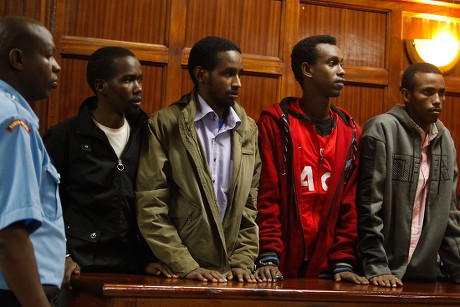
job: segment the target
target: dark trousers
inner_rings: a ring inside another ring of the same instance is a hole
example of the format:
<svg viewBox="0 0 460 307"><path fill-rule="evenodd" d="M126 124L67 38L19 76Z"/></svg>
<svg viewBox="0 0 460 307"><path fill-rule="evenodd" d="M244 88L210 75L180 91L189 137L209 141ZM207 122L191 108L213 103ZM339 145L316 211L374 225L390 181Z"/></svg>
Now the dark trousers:
<svg viewBox="0 0 460 307"><path fill-rule="evenodd" d="M1 304L0 305L3 307L21 307L21 305L16 297L12 291L0 289L0 300ZM44 285L43 288L48 299L52 307L53 306L54 307L58 296L59 290L59 288L52 286Z"/></svg>

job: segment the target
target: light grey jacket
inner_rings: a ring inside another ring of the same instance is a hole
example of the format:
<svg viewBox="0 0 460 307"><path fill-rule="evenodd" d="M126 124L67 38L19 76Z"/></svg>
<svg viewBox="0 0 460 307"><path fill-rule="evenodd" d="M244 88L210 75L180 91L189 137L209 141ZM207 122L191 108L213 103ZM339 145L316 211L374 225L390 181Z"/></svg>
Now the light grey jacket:
<svg viewBox="0 0 460 307"><path fill-rule="evenodd" d="M430 175L424 220L421 236L410 263L408 263L412 212L418 180L421 155L421 136L403 106L395 106L387 113L370 119L364 127L361 145L361 159L357 198L359 240L359 251L365 275L369 278L384 274L393 274L400 278L431 280L436 278L436 260L438 252L453 281L460 282L460 215L456 208L456 192L458 171L456 161L456 152L452 138L449 132L439 120L435 123L439 134L430 142L428 153L431 160Z"/></svg>
<svg viewBox="0 0 460 307"><path fill-rule="evenodd" d="M155 113L149 120L149 131L145 145L141 153L137 183L137 218L141 232L155 255L161 262L167 265L180 277L184 277L194 269L201 267L225 273L234 267L243 268L251 272L258 253L258 228L255 222L257 211L256 204L261 165L259 156L257 127L255 123L237 103L233 106L242 123L232 134L233 175L228 200L228 207L222 222L206 157L196 131L194 122L197 104L195 91L170 106Z"/></svg>

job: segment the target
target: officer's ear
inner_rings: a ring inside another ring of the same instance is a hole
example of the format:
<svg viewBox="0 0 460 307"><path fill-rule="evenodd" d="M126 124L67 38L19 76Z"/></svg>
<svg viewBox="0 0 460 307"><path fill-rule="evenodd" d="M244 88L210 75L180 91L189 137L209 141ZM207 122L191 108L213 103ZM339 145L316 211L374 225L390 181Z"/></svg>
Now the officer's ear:
<svg viewBox="0 0 460 307"><path fill-rule="evenodd" d="M23 51L17 48L12 48L14 49L11 49L8 55L10 63L15 69L19 70L23 70L24 68L24 56Z"/></svg>

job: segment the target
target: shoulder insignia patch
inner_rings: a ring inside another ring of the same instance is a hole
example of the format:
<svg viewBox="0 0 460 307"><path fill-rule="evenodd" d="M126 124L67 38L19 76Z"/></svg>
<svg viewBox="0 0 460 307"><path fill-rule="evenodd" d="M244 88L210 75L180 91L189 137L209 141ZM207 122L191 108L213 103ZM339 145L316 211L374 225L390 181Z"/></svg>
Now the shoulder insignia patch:
<svg viewBox="0 0 460 307"><path fill-rule="evenodd" d="M14 128L19 127L23 126L22 127L29 133L30 133L30 127L27 122L23 121L25 120L18 119L14 119L14 120L10 122L10 123L7 127L7 129L10 133Z"/></svg>

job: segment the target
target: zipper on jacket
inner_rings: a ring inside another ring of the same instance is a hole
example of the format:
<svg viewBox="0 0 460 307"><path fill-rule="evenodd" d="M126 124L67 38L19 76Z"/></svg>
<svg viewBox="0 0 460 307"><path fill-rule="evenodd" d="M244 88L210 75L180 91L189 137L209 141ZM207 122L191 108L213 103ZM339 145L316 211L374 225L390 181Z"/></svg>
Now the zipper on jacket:
<svg viewBox="0 0 460 307"><path fill-rule="evenodd" d="M284 169L283 176L287 173L288 169L287 164L287 157L289 154L292 159L294 155L293 153L294 151L294 142L292 136L290 132L290 125L288 120L287 109L285 114L284 112L281 116L285 133L284 138L285 142L284 163ZM299 210L299 203L296 184L300 178L296 178L294 171L294 166L292 161L292 165L289 171L291 179L293 189L292 190L294 202L295 211L299 222L302 233L303 243L304 241L305 256L311 257L306 250L305 237L305 231L302 225L302 222ZM288 151L290 147L291 152Z"/></svg>
<svg viewBox="0 0 460 307"><path fill-rule="evenodd" d="M118 159L117 169L121 172L124 170L124 165L121 159Z"/></svg>
<svg viewBox="0 0 460 307"><path fill-rule="evenodd" d="M325 149L324 148L320 148L319 153L319 158L318 171L317 182L316 181L317 187L317 188L318 193L321 187L322 189L321 175L320 177L322 167L323 155Z"/></svg>

